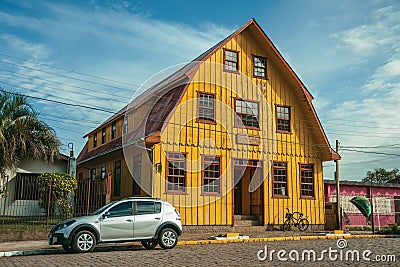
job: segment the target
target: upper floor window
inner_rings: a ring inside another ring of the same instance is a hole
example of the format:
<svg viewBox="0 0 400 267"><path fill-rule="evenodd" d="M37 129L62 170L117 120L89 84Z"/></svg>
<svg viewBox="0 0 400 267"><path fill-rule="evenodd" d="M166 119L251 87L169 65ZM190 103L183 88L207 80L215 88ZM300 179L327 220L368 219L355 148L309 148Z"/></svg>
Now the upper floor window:
<svg viewBox="0 0 400 267"><path fill-rule="evenodd" d="M128 117L126 116L124 117L123 128L123 134L126 134L128 131Z"/></svg>
<svg viewBox="0 0 400 267"><path fill-rule="evenodd" d="M103 128L102 131L102 143L103 145L106 141L106 128Z"/></svg>
<svg viewBox="0 0 400 267"><path fill-rule="evenodd" d="M96 148L97 146L97 133L94 133L93 138L93 148Z"/></svg>
<svg viewBox="0 0 400 267"><path fill-rule="evenodd" d="M256 77L266 78L266 58L257 56L254 56L253 59L253 75Z"/></svg>
<svg viewBox="0 0 400 267"><path fill-rule="evenodd" d="M220 194L221 192L221 183L220 179L221 171L221 164L220 157L210 156L203 156L202 160L203 164L203 193L208 194Z"/></svg>
<svg viewBox="0 0 400 267"><path fill-rule="evenodd" d="M273 195L276 196L286 196L288 195L287 184L287 163L285 162L274 162L273 165Z"/></svg>
<svg viewBox="0 0 400 267"><path fill-rule="evenodd" d="M235 110L237 114L241 121L240 122L236 122L236 126L240 126L242 125L246 127L259 129L258 115L259 113L258 102L248 101L243 100L239 99L236 99L235 104Z"/></svg>
<svg viewBox="0 0 400 267"><path fill-rule="evenodd" d="M90 168L90 178L93 180L97 179L96 178L96 168L92 168L91 170Z"/></svg>
<svg viewBox="0 0 400 267"><path fill-rule="evenodd" d="M141 178L142 160L142 154L137 154L139 155L135 155L133 159L133 176L132 194L135 195L139 195L141 194L141 190L140 186L141 182Z"/></svg>
<svg viewBox="0 0 400 267"><path fill-rule="evenodd" d="M116 122L113 122L112 125L112 139L115 139L116 137L116 130L117 126L116 128Z"/></svg>
<svg viewBox="0 0 400 267"><path fill-rule="evenodd" d="M198 119L202 121L214 122L215 120L215 96L211 94L201 93L199 93L198 104Z"/></svg>
<svg viewBox="0 0 400 267"><path fill-rule="evenodd" d="M168 166L166 170L167 172L167 191L178 192L185 192L186 180L186 158L184 154L180 153L168 153L167 156L167 162Z"/></svg>
<svg viewBox="0 0 400 267"><path fill-rule="evenodd" d="M314 165L312 164L300 164L300 168L301 186L301 196L304 197L314 197Z"/></svg>
<svg viewBox="0 0 400 267"><path fill-rule="evenodd" d="M233 71L235 72L239 70L238 53L238 52L230 50L224 50L224 70L229 71Z"/></svg>
<svg viewBox="0 0 400 267"><path fill-rule="evenodd" d="M115 161L114 172L114 196L120 196L121 188L121 161L119 160L117 161Z"/></svg>
<svg viewBox="0 0 400 267"><path fill-rule="evenodd" d="M290 133L291 131L290 112L290 107L284 106L277 106L276 109L277 130L279 132L283 132Z"/></svg>
<svg viewBox="0 0 400 267"><path fill-rule="evenodd" d="M101 179L105 179L106 177L106 166L104 165L102 166L101 167L101 174L100 175Z"/></svg>

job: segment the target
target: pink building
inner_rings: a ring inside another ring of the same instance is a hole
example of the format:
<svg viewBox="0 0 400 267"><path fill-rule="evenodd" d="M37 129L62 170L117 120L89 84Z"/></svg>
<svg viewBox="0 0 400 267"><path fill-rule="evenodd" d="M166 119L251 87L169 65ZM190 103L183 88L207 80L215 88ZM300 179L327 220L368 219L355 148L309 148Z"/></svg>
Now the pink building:
<svg viewBox="0 0 400 267"><path fill-rule="evenodd" d="M340 181L340 196L343 220L343 224L347 226L367 226L367 220L355 206L350 201L353 197L362 195L370 199L371 193L373 197L373 209L376 229L387 226L395 223L400 224L400 184L396 183L382 183L384 184L373 183L371 188L370 182L344 181ZM327 203L336 202L336 185L335 181L329 180L324 181L325 189L324 187L325 201Z"/></svg>

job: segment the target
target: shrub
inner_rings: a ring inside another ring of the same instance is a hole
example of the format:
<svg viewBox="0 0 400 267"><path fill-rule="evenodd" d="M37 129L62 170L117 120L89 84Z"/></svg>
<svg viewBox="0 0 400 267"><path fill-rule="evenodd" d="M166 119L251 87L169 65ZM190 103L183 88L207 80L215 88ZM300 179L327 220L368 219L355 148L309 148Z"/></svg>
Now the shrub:
<svg viewBox="0 0 400 267"><path fill-rule="evenodd" d="M63 173L44 173L38 177L37 182L37 186L39 191L40 197L40 204L46 211L49 210L50 214L48 215L52 215L58 212L66 218L72 216L73 212L73 208L72 204L71 193L77 189L77 179L69 174Z"/></svg>

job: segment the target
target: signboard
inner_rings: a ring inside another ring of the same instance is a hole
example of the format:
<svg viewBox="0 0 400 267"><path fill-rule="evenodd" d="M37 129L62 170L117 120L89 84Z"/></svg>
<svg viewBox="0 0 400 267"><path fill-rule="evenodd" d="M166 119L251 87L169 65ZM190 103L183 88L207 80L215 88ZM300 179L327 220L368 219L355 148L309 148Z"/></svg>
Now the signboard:
<svg viewBox="0 0 400 267"><path fill-rule="evenodd" d="M236 135L237 143L237 144L254 145L259 146L260 144L260 136L256 135L238 134Z"/></svg>

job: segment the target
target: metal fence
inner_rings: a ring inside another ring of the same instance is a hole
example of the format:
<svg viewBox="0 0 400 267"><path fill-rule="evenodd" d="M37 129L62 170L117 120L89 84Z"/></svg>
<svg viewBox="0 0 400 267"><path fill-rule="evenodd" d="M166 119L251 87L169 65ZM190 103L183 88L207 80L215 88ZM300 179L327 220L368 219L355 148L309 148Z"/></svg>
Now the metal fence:
<svg viewBox="0 0 400 267"><path fill-rule="evenodd" d="M0 241L20 240L27 239L42 238L46 236L51 227L63 220L70 218L89 214L110 201L111 187L111 176L104 179L78 179L78 186L76 191L65 196L61 199L55 199L52 196L53 185L49 182L45 194L39 192L37 184L39 175L18 173L12 180L7 176L1 177L1 185L5 193L0 199L0 220L1 226L0 237ZM68 206L62 205L66 203Z"/></svg>

